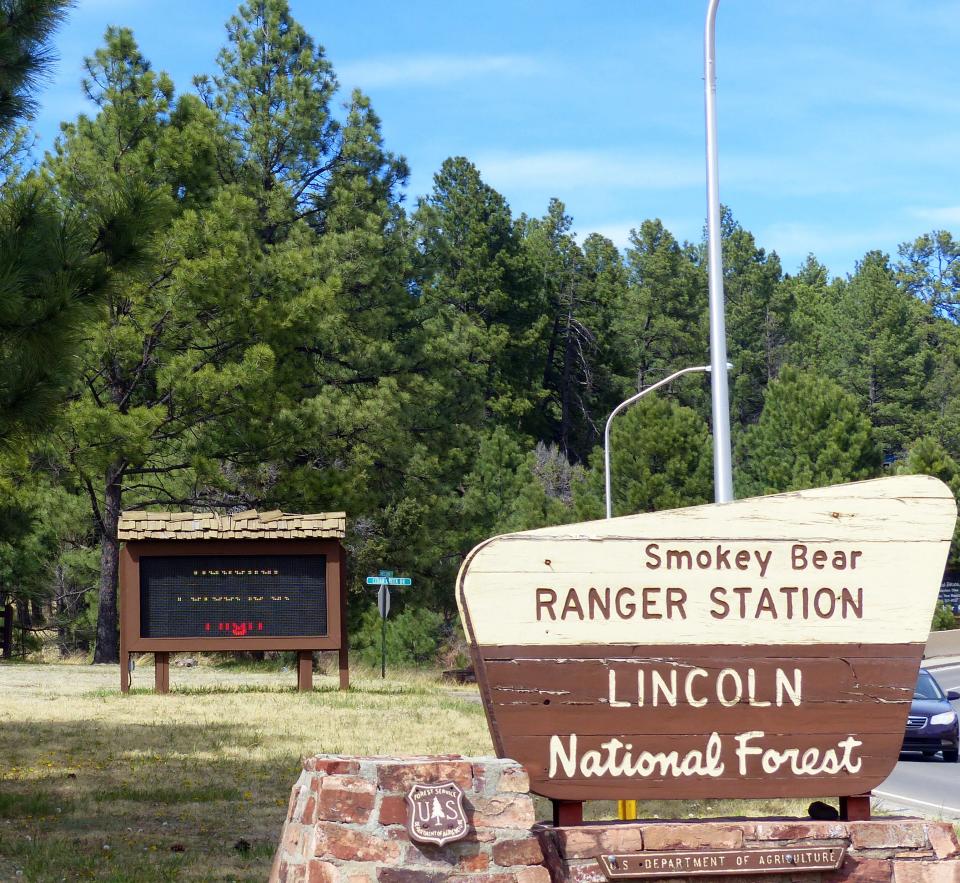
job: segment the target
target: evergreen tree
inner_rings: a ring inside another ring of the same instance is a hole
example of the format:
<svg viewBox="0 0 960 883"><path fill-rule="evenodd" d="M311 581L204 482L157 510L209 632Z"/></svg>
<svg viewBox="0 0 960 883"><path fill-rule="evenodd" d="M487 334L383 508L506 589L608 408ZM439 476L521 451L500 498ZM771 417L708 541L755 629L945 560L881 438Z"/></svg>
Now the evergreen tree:
<svg viewBox="0 0 960 883"><path fill-rule="evenodd" d="M601 431L605 414L619 398L615 375L619 360L618 348L611 339L613 320L623 299L624 275L618 253L612 243L596 235L589 238L581 250L570 231L572 220L565 212L563 204L553 199L544 219L527 221L524 241L533 271L539 281L548 323L544 341L542 386L546 394L538 406L544 425L540 432L554 441L569 458L579 461L585 459Z"/></svg>
<svg viewBox="0 0 960 883"><path fill-rule="evenodd" d="M329 107L338 84L326 54L291 15L287 0L248 0L227 23L228 42L217 58L220 73L212 78L198 77L194 82L206 104L218 114L231 136L220 143L218 170L225 183L237 183L257 202L259 234L267 242L273 242L295 219L312 218L322 224L319 205L336 163L340 141L340 127Z"/></svg>
<svg viewBox="0 0 960 883"><path fill-rule="evenodd" d="M746 429L737 443L735 478L739 496L755 496L866 479L878 474L880 461L869 419L861 411L855 397L828 378L786 367L766 391L763 411L757 424Z"/></svg>
<svg viewBox="0 0 960 883"><path fill-rule="evenodd" d="M836 334L837 368L836 379L860 400L876 431L876 438L885 457L891 459L897 456L906 442L920 434L925 390L932 365L925 339L925 324L928 308L899 288L886 256L877 251L866 255L840 296Z"/></svg>
<svg viewBox="0 0 960 883"><path fill-rule="evenodd" d="M960 498L960 465L935 438L924 436L917 440L910 446L902 460L897 464L897 473L902 474L917 474L928 475L938 478L948 485L956 498ZM956 525L950 548L948 564L954 567L960 565L960 521Z"/></svg>
<svg viewBox="0 0 960 883"><path fill-rule="evenodd" d="M1 0L0 5L0 142L5 178L0 193L0 437L8 441L22 435L35 436L50 426L76 371L72 359L83 324L102 303L102 292L112 264L124 261L123 246L108 234L110 230L129 221L143 207L130 192L108 205L98 206L87 220L92 235L85 235L77 217L62 215L61 208L50 199L46 183L32 175L26 180L19 179L15 159L25 140L20 126L36 107L34 91L54 59L48 43L70 4L65 0Z"/></svg>
<svg viewBox="0 0 960 883"><path fill-rule="evenodd" d="M704 363L708 358L707 304L705 279L690 257L659 220L648 221L632 232L626 254L629 287L620 315L614 320L617 336L623 341L625 378L621 398L638 391L683 368ZM700 401L702 397L686 386L676 392L689 402Z"/></svg>
<svg viewBox="0 0 960 883"><path fill-rule="evenodd" d="M614 516L657 511L707 503L712 499L713 491L711 441L706 423L691 409L651 393L615 419L611 433L611 480L612 510ZM591 455L591 468L585 480L575 489L575 509L580 519L602 518L604 514L604 453L601 445Z"/></svg>
<svg viewBox="0 0 960 883"><path fill-rule="evenodd" d="M932 314L948 319L955 323L960 321L960 245L948 231L935 230L899 247L898 251L900 259L896 267L896 275L899 282L909 293L930 307Z"/></svg>
<svg viewBox="0 0 960 883"><path fill-rule="evenodd" d="M464 158L447 159L435 176L432 194L421 201L414 216L414 235L419 245L416 288L419 300L424 356L433 372L444 375L442 415L451 427L481 426L490 419L502 420L519 429L539 399L537 354L546 323L539 289L535 286L518 231L503 197L483 182L477 169Z"/></svg>
<svg viewBox="0 0 960 883"><path fill-rule="evenodd" d="M763 406L763 393L766 386L777 374L784 359L784 349L787 342L787 320L791 304L782 298L790 291L779 286L781 267L777 253L768 254L757 245L754 236L737 222L728 208L723 207L721 228L728 356L734 367L730 377L730 394L733 425L747 426L756 421ZM704 245L699 252L699 266L704 273L706 265L706 251ZM706 287L705 275L702 284Z"/></svg>
<svg viewBox="0 0 960 883"><path fill-rule="evenodd" d="M255 205L235 192L214 188L216 120L197 100L186 96L175 103L170 78L154 73L128 30L108 29L105 46L87 61L87 91L99 108L96 116L65 126L49 168L62 202L78 214L96 216L98 207L122 201L132 189L148 209L107 233L140 261L129 266L107 290L107 310L88 330L80 356L82 380L66 415L63 449L81 483L87 489L102 549L95 662L115 662L118 654L116 591L118 554L117 525L125 494L133 506L195 502L199 486L218 474L209 464L242 415L262 407L270 391L273 352L252 340L242 291L255 262Z"/></svg>

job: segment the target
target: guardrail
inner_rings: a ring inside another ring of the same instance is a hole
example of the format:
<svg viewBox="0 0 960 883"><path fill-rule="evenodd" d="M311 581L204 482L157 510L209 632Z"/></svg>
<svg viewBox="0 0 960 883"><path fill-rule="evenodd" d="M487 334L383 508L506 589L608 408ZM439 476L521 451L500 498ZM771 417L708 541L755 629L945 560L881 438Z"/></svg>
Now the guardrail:
<svg viewBox="0 0 960 883"><path fill-rule="evenodd" d="M924 652L924 659L940 656L960 656L960 629L930 632Z"/></svg>

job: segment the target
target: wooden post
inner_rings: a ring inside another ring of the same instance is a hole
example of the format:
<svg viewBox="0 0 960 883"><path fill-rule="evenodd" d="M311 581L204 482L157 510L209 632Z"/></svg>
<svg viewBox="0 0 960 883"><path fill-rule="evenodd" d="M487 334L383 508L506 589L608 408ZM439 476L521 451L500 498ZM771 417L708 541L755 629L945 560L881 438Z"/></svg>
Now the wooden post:
<svg viewBox="0 0 960 883"><path fill-rule="evenodd" d="M123 605L122 600L118 597L121 624L120 631L120 645L119 649L120 671L120 687L122 695L128 693L131 685L130 668L131 657L127 645L127 635L122 623L123 611Z"/></svg>
<svg viewBox="0 0 960 883"><path fill-rule="evenodd" d="M157 693L165 694L169 693L169 652L158 652L154 653L155 661L155 689Z"/></svg>
<svg viewBox="0 0 960 883"><path fill-rule="evenodd" d="M298 651L298 691L310 691L313 689L313 655L312 651Z"/></svg>
<svg viewBox="0 0 960 883"><path fill-rule="evenodd" d="M346 558L345 550L342 544L338 542L340 607L340 645L338 649L339 684L340 690L349 690L349 670L348 647L347 618Z"/></svg>
<svg viewBox="0 0 960 883"><path fill-rule="evenodd" d="M578 825L583 823L583 801L559 800L552 800L553 810L553 823L555 827L564 826Z"/></svg>
<svg viewBox="0 0 960 883"><path fill-rule="evenodd" d="M840 819L847 821L865 821L871 819L871 806L870 802L871 794L872 793L868 792L864 794L843 796L839 797L840 807Z"/></svg>

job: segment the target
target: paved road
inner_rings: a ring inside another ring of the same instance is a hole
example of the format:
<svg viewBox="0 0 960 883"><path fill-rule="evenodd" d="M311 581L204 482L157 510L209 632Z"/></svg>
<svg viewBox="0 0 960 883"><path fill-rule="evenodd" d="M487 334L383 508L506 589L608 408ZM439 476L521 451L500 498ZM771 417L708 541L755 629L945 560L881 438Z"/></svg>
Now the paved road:
<svg viewBox="0 0 960 883"><path fill-rule="evenodd" d="M920 754L904 754L887 780L873 793L881 806L894 810L907 810L914 814L921 814L932 817L950 819L960 819L960 763L945 763L939 754L934 759L924 760ZM955 689L960 691L960 664L931 670L944 690ZM960 712L960 702L954 702L954 709Z"/></svg>

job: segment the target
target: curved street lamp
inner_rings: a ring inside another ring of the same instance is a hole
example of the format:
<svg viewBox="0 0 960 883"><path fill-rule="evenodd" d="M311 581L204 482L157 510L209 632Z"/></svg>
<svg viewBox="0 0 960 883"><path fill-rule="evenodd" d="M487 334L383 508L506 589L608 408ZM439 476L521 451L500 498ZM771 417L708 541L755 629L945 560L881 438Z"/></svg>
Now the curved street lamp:
<svg viewBox="0 0 960 883"><path fill-rule="evenodd" d="M606 519L612 518L611 480L610 455L610 439L611 425L614 417L623 410L647 394L683 375L694 372L711 372L713 366L705 365L685 368L678 371L642 390L619 404L610 414L606 422L604 434L605 484Z"/></svg>

